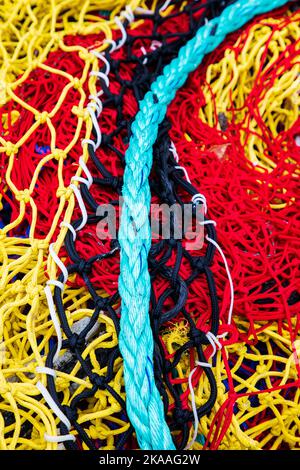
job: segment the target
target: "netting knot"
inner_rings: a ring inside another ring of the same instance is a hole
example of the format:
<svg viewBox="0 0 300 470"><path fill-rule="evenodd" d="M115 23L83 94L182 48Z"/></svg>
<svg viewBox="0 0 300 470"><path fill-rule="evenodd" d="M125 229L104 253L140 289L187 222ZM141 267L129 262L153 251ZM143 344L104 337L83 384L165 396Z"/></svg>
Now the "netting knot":
<svg viewBox="0 0 300 470"><path fill-rule="evenodd" d="M82 120L87 121L89 118L89 114L87 109L86 108L84 109L80 108L77 106L73 106L72 109L72 113L79 118L84 119Z"/></svg>
<svg viewBox="0 0 300 470"><path fill-rule="evenodd" d="M74 77L72 81L73 88L76 90L80 89L81 87L82 89L82 84L79 78L78 77Z"/></svg>
<svg viewBox="0 0 300 470"><path fill-rule="evenodd" d="M242 397L237 400L237 404L240 411L244 411L251 407L251 404L248 398L248 397L244 396L246 397Z"/></svg>
<svg viewBox="0 0 300 470"><path fill-rule="evenodd" d="M40 285L34 285L30 283L26 286L26 292L28 296L30 301L32 301L36 298L40 297L40 296L43 292L43 287Z"/></svg>
<svg viewBox="0 0 300 470"><path fill-rule="evenodd" d="M194 259L192 263L192 267L198 271L201 272L203 272L206 265L206 261L204 257L199 257L195 259Z"/></svg>
<svg viewBox="0 0 300 470"><path fill-rule="evenodd" d="M189 421L190 417L190 413L189 410L175 409L174 414L174 421L180 425L182 425L188 421Z"/></svg>
<svg viewBox="0 0 300 470"><path fill-rule="evenodd" d="M72 336L69 337L67 341L70 349L73 351L75 351L75 349L83 349L85 345L85 339L81 337L76 333L73 333Z"/></svg>
<svg viewBox="0 0 300 470"><path fill-rule="evenodd" d="M18 151L18 147L16 145L9 141L7 141L6 144L6 151L5 151L7 156L10 156L16 154Z"/></svg>
<svg viewBox="0 0 300 470"><path fill-rule="evenodd" d="M260 394L258 397L260 404L264 406L268 407L272 405L273 405L274 399L275 398L271 395L265 394Z"/></svg>
<svg viewBox="0 0 300 470"><path fill-rule="evenodd" d="M32 241L31 246L31 252L33 256L37 256L40 249L44 251L48 249L49 245L48 241L36 239Z"/></svg>
<svg viewBox="0 0 300 470"><path fill-rule="evenodd" d="M47 111L43 111L42 113L38 114L35 115L35 117L36 121L37 121L41 124L42 124L46 123L47 119L48 119L49 115Z"/></svg>
<svg viewBox="0 0 300 470"><path fill-rule="evenodd" d="M99 297L94 301L95 307L101 310L105 310L107 306L109 299L110 298L105 298Z"/></svg>
<svg viewBox="0 0 300 470"><path fill-rule="evenodd" d="M93 62L95 60L95 56L92 54L88 52L86 52L82 50L80 50L78 56L79 54L79 59L80 57L83 61L88 62L86 61Z"/></svg>
<svg viewBox="0 0 300 470"><path fill-rule="evenodd" d="M91 264L85 261L86 260L81 260L78 264L77 266L78 270L80 273L84 273L86 274L90 273L91 269Z"/></svg>
<svg viewBox="0 0 300 470"><path fill-rule="evenodd" d="M63 197L66 199L64 200L68 200L72 194L72 190L70 188L60 187L59 187L56 192L56 196L59 198Z"/></svg>
<svg viewBox="0 0 300 470"><path fill-rule="evenodd" d="M29 202L31 197L29 189L24 189L23 191L19 191L16 195L16 200L20 201L18 202L24 201L22 202L27 203Z"/></svg>
<svg viewBox="0 0 300 470"><path fill-rule="evenodd" d="M10 385L8 384L0 384L0 396L4 396L9 393L12 393L13 391Z"/></svg>
<svg viewBox="0 0 300 470"><path fill-rule="evenodd" d="M256 370L257 373L261 375L265 376L268 371L268 368L264 365L257 365Z"/></svg>
<svg viewBox="0 0 300 470"><path fill-rule="evenodd" d="M65 159L67 156L66 152L64 150L56 148L52 153L53 158L57 160L57 161L61 159Z"/></svg>
<svg viewBox="0 0 300 470"><path fill-rule="evenodd" d="M97 386L97 388L101 390L105 390L106 386L106 377L98 375L97 373L93 373L90 377L90 380L92 384Z"/></svg>
<svg viewBox="0 0 300 470"><path fill-rule="evenodd" d="M206 334L202 331L195 328L192 328L188 335L193 342L195 346L198 345L205 344L207 343L207 339Z"/></svg>
<svg viewBox="0 0 300 470"><path fill-rule="evenodd" d="M16 280L12 285L10 289L10 292L14 294L24 293L25 291L25 287L20 280Z"/></svg>

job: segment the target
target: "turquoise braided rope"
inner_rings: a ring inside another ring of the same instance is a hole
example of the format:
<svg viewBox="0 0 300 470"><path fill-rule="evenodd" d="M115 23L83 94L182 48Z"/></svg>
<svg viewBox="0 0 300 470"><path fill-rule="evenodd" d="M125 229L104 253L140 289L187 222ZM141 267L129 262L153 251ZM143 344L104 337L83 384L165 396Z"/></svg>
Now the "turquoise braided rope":
<svg viewBox="0 0 300 470"><path fill-rule="evenodd" d="M181 49L177 58L164 68L163 72L152 85L150 90L139 104L139 111L132 126L132 135L125 157L126 165L124 175L123 198L124 198L119 235L121 250L121 271L119 279L119 291L122 299L121 330L119 338L119 345L124 361L124 375L128 416L135 429L139 444L142 449L163 449L170 450L175 448L170 431L165 420L162 401L155 384L153 366L153 338L149 319L150 277L148 271L147 258L151 244L151 232L148 218L149 214L151 197L148 179L152 164L152 147L157 137L158 127L166 115L167 107L175 96L176 92L185 82L189 73L197 68L206 54L214 50L224 39L226 35L238 29L258 14L264 13L285 4L288 0L245 0L238 1L224 10L220 17L213 19L198 30L195 36Z"/></svg>

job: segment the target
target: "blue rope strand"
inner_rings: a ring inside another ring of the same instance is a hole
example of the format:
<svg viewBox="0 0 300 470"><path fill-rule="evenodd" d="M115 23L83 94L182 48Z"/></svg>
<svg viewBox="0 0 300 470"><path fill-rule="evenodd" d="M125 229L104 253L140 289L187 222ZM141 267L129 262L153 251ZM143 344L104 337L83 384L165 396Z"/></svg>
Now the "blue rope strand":
<svg viewBox="0 0 300 470"><path fill-rule="evenodd" d="M151 197L148 179L152 164L152 148L157 137L158 127L166 115L167 107L173 99L177 91L185 82L189 74L200 65L204 56L215 49L224 39L226 35L238 29L255 16L286 4L288 0L242 0L228 6L218 18L214 18L198 30L196 34L180 51L177 58L164 68L163 72L152 85L150 90L139 104L139 111L132 125L132 134L125 158L126 165L124 175L123 198L124 198L119 235L121 250L121 271L119 279L119 290L121 297L121 330L119 338L119 347L124 360L124 373L127 409L128 416L135 429L139 444L142 449L162 449L171 450L175 448L170 431L165 420L162 401L154 381L153 362L153 339L149 317L150 281L147 258L151 243L151 234L148 216L149 214Z"/></svg>

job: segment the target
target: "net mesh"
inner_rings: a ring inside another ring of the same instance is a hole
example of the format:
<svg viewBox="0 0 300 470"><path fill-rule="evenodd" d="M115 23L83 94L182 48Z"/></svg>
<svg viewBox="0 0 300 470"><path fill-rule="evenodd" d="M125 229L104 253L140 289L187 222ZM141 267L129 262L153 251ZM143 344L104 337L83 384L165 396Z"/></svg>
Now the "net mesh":
<svg viewBox="0 0 300 470"><path fill-rule="evenodd" d="M204 19L218 13L216 4L203 11L196 2L176 3L159 12L159 5L143 6L157 11L153 19L142 14L128 30L127 42L119 51L105 53L111 67L109 88L100 80L104 92L103 109L99 121L103 134L102 145L93 157L91 146L83 148L83 157L95 181L89 190L81 185L89 216L87 225L78 232L74 254L71 233L66 226L59 228L61 221L79 226L83 214L69 188L72 176L81 176L82 167L77 165L81 139L91 137L93 127L86 108L88 96L98 93L97 77L88 75L91 70L98 71L98 60L90 51L101 46L103 39L120 39L120 31L111 32L112 22L100 17L92 3L66 5L64 1L49 10L53 25L41 36L33 34L43 9L21 3L21 13L12 15L16 22L6 25L2 54L17 58L1 69L2 88L1 131L1 311L0 428L0 448L37 449L56 449L57 443L44 442L44 433L55 436L58 420L41 399L37 384L36 366L53 365L56 336L43 288L48 278L56 278L57 267L49 252L49 244L57 239L54 249L67 266L73 266L62 297L57 289L54 297L64 332L64 347L59 361L55 363L56 380L48 379L48 388L72 423L71 433L76 436L76 448L135 448L136 444L125 410L121 359L118 350L118 310L117 286L119 259L117 246L99 239L96 232L95 208L99 203L116 201L120 192L124 155L137 105L153 79ZM191 378L197 410L206 409L193 448L282 449L299 448L299 321L297 316L300 297L298 290L299 210L297 199L300 149L297 138L299 134L299 12L283 8L273 13L257 18L241 31L230 36L217 51L211 54L178 93L160 130L155 149L155 165L152 179L153 201L169 201L165 181L171 181L177 197L184 201L199 188L206 196L210 218L217 221L218 240L227 258L235 288L234 321L227 326L230 292L224 262L217 252L212 266L220 308L221 324L231 333L213 359L213 380L198 366ZM178 312L155 328L157 349L156 355L157 379L177 446L184 447L193 434L192 398L188 381L203 343L191 335L192 325L203 331L211 322L209 292L201 272L188 285L188 295ZM172 286L169 278L187 280L191 274L190 261L182 259L178 270L178 245L172 248L169 257L157 268L164 251L153 252L149 260L153 278L152 315L160 301L160 316L179 304L178 295L171 290L164 299L164 292ZM70 345L70 337L83 331L95 313L97 318L84 345ZM185 174L177 166L170 148L171 141L191 181L191 187L185 184ZM24 44L16 34L18 21L21 31L30 31ZM217 392L216 401L205 409L215 387ZM98 256L90 267L79 262ZM29 38L33 39L28 55L23 52ZM210 344L204 347L206 358L211 354ZM88 373L77 354L78 350L88 367ZM112 14L118 13L125 5L120 3ZM105 378L105 385L89 372ZM163 180L165 166L169 172L168 180ZM161 275L167 266L172 276ZM42 374L37 377L46 385L46 376ZM103 10L113 8L103 3Z"/></svg>

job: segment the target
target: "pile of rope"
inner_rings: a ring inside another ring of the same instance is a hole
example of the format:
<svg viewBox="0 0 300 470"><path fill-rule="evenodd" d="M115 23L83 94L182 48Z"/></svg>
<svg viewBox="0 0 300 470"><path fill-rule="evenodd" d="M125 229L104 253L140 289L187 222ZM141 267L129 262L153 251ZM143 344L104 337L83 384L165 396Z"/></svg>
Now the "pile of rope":
<svg viewBox="0 0 300 470"><path fill-rule="evenodd" d="M207 19L217 16L230 2L173 2L141 6L116 4L110 20L87 2L83 10L75 1L59 16L60 1L51 12L52 24L42 37L31 32L41 12L38 7L20 8L28 20L20 23L33 43L26 57L7 25L6 54L16 57L1 69L1 80L6 83L1 112L1 283L0 449L55 449L58 445L73 449L117 449L138 447L126 410L122 359L118 347L120 304L118 291L119 247L115 234L104 237L103 215L96 215L98 205L112 203L118 217L125 155L139 101L162 70ZM229 36L189 78L168 109L168 115L160 127L154 150L154 164L150 179L152 203L201 205L216 224L205 225L211 241L191 252L183 239L154 240L148 258L152 286L150 316L154 340L154 366L156 385L162 397L165 416L177 448L278 449L299 448L299 319L299 271L296 261L299 248L298 190L299 166L299 11L288 6L254 19L243 29ZM218 339L227 330L230 336Z"/></svg>

